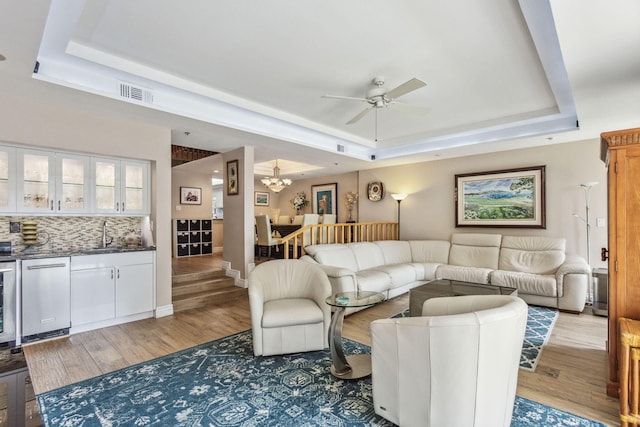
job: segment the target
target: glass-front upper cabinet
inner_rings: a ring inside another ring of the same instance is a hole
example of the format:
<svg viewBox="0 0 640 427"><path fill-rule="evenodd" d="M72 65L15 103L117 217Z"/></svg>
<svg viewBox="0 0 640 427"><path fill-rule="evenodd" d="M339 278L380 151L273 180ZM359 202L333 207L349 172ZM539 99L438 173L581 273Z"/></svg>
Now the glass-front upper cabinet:
<svg viewBox="0 0 640 427"><path fill-rule="evenodd" d="M17 190L17 212L36 213L54 213L55 173L55 154L51 152L40 151L36 150L18 149L17 152L18 175Z"/></svg>
<svg viewBox="0 0 640 427"><path fill-rule="evenodd" d="M16 191L15 148L12 147L0 146L0 212L14 212L15 210Z"/></svg>
<svg viewBox="0 0 640 427"><path fill-rule="evenodd" d="M130 215L149 214L150 206L149 177L149 163L132 161L101 158L92 158L92 165L93 176L95 181L94 190L94 211L98 213L121 214Z"/></svg>
<svg viewBox="0 0 640 427"><path fill-rule="evenodd" d="M35 150L19 149L17 153L18 162L17 211L27 213L51 214L64 213L85 213L89 211L87 203L89 192L88 180L90 167L89 157Z"/></svg>
<svg viewBox="0 0 640 427"><path fill-rule="evenodd" d="M88 212L90 188L89 184L90 170L90 158L85 156L77 156L66 154L56 154L56 199L54 205L54 211L62 213L83 213Z"/></svg>

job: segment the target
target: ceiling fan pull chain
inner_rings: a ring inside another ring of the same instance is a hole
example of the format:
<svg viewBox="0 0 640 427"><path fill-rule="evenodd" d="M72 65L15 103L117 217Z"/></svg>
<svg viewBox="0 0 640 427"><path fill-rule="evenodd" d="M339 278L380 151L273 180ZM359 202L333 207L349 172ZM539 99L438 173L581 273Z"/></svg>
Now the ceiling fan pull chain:
<svg viewBox="0 0 640 427"><path fill-rule="evenodd" d="M378 108L375 108L375 127L374 125L375 131L375 136L374 136L376 144L378 141Z"/></svg>

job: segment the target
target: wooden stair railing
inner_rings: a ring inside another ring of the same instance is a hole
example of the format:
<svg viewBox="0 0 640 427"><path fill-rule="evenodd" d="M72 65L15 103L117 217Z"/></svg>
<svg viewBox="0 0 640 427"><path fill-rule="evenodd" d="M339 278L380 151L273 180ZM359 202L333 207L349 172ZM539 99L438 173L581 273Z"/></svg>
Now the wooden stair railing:
<svg viewBox="0 0 640 427"><path fill-rule="evenodd" d="M314 224L308 225L282 238L281 242L285 259L296 259L305 254L305 247L310 245L334 243L344 243L386 240L398 240L398 222L364 222L357 223Z"/></svg>

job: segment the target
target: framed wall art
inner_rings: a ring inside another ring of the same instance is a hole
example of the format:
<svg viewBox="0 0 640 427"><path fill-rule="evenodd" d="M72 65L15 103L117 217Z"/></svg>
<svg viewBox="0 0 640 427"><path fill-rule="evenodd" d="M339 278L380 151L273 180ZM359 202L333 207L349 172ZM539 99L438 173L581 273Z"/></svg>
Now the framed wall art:
<svg viewBox="0 0 640 427"><path fill-rule="evenodd" d="M239 194L239 185L238 164L238 160L234 160L230 161L227 161L226 165L227 185L227 195L235 195Z"/></svg>
<svg viewBox="0 0 640 427"><path fill-rule="evenodd" d="M254 194L254 205L257 206L269 206L269 193L267 192L255 191Z"/></svg>
<svg viewBox="0 0 640 427"><path fill-rule="evenodd" d="M545 166L536 166L524 168L473 173L455 175L456 227L500 227L523 228L546 228L545 215Z"/></svg>
<svg viewBox="0 0 640 427"><path fill-rule="evenodd" d="M313 212L320 215L329 214L337 214L337 205L336 201L337 193L337 183L328 183L330 184L312 185L312 204Z"/></svg>
<svg viewBox="0 0 640 427"><path fill-rule="evenodd" d="M180 187L180 204L193 205L202 205L202 192L201 188L191 187Z"/></svg>

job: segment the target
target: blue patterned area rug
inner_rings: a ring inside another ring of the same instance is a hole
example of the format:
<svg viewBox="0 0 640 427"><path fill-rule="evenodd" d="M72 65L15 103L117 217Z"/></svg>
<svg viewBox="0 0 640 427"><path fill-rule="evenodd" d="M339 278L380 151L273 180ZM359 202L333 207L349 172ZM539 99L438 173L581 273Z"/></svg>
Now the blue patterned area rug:
<svg viewBox="0 0 640 427"><path fill-rule="evenodd" d="M329 373L330 357L328 350L288 355L257 358L253 356L251 331L241 333L38 395L37 399L44 425L48 427L99 426L121 427L128 426L241 426L245 427L270 426L357 426L394 426L373 412L371 378L354 381L339 380ZM547 426L599 427L604 425L516 396L512 427ZM369 347L346 339L343 346L348 353L369 353Z"/></svg>
<svg viewBox="0 0 640 427"><path fill-rule="evenodd" d="M529 305L528 310L528 316L520 362L520 368L529 371L534 371L544 346L547 342L550 336L551 331L558 317L558 311L550 308ZM391 317L395 318L409 316L409 311L407 310Z"/></svg>

